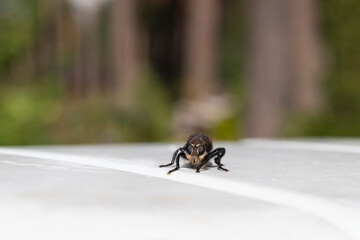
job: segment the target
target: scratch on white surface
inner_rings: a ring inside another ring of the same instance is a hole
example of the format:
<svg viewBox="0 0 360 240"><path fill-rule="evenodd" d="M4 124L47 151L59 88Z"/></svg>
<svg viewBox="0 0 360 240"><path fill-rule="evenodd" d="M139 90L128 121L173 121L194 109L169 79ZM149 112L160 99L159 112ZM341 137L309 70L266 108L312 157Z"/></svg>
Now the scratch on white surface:
<svg viewBox="0 0 360 240"><path fill-rule="evenodd" d="M208 176L204 174L190 174L185 172L181 172L168 176L163 170L156 167L154 161L144 161L140 164L136 162L118 158L101 158L89 156L83 156L64 154L44 152L32 150L4 148L0 148L0 154L4 154L20 156L67 162L88 165L144 175L192 185L241 196L289 207L306 212L321 219L342 231L350 239L360 239L360 230L359 226L360 218L360 214L358 210L334 203L326 199L306 194L285 190L262 186Z"/></svg>

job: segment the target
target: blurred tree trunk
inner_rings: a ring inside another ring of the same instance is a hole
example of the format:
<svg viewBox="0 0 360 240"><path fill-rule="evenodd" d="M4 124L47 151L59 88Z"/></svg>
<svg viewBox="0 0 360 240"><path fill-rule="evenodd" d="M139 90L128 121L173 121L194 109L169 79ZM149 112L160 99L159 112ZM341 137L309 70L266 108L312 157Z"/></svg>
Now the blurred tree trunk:
<svg viewBox="0 0 360 240"><path fill-rule="evenodd" d="M80 48L81 44L80 39L80 30L79 26L75 21L69 6L67 2L62 0L58 0L59 4L55 7L57 8L56 15L56 53L57 73L59 78L63 80L64 84L66 85L65 88L68 94L74 97L80 97L82 92L81 86L80 82L82 81L81 68L80 62L78 60L81 54ZM75 66L69 66L68 63L70 62L72 56L68 53L73 53L76 60L75 62Z"/></svg>
<svg viewBox="0 0 360 240"><path fill-rule="evenodd" d="M249 27L249 65L248 72L249 76L248 89L248 106L246 118L246 135L251 137L264 136L270 137L279 135L281 120L283 116L283 88L286 82L289 78L289 56L288 52L289 37L287 24L288 0L252 0L248 2L250 18Z"/></svg>
<svg viewBox="0 0 360 240"><path fill-rule="evenodd" d="M80 33L81 31L78 25L75 27L74 40L74 54L75 62L73 66L72 67L70 79L70 87L69 87L72 97L79 98L83 96L84 88L83 84L84 86L83 79L84 81L83 73L81 55L82 57L82 38Z"/></svg>
<svg viewBox="0 0 360 240"><path fill-rule="evenodd" d="M209 0L205 1L199 0L189 0L187 3L186 15L187 14L186 25L185 68L185 78L184 93L185 97L192 99L202 99L216 92L217 85L215 79L215 75L216 65L215 58L217 47L217 37L219 22L220 5L218 0Z"/></svg>
<svg viewBox="0 0 360 240"><path fill-rule="evenodd" d="M137 57L136 48L136 42L137 38L136 31L136 1L132 0L114 0L111 9L111 35L110 52L112 68L113 77L112 90L115 95L115 99L120 105L127 106L133 101L133 97L136 84Z"/></svg>
<svg viewBox="0 0 360 240"><path fill-rule="evenodd" d="M295 108L297 111L306 113L316 112L322 104L323 94L321 90L320 79L322 65L322 52L318 26L317 11L317 2L314 0L291 0L290 30L292 47L291 45L293 65L293 77L294 83L288 91L290 99L290 107Z"/></svg>
<svg viewBox="0 0 360 240"><path fill-rule="evenodd" d="M100 72L101 68L100 61L99 20L100 16L101 2L95 2L96 4L87 5L85 4L80 4L76 1L70 1L74 20L74 27L73 38L74 50L73 48L75 62L71 70L71 80L69 88L72 96L77 98L82 97L95 97L101 93L101 85Z"/></svg>
<svg viewBox="0 0 360 240"><path fill-rule="evenodd" d="M99 21L99 12L97 11L89 18L83 26L82 37L82 54L84 86L85 95L90 96L95 96L101 93L100 65L100 50L98 25Z"/></svg>
<svg viewBox="0 0 360 240"><path fill-rule="evenodd" d="M56 42L55 40L56 46L56 52L57 72L58 76L61 80L65 78L65 70L63 64L63 63L65 56L64 52L66 48L65 47L65 9L65 4L62 0L58 6L58 10L55 15L56 21L55 27L56 31Z"/></svg>
<svg viewBox="0 0 360 240"><path fill-rule="evenodd" d="M280 135L282 124L286 109L293 108L297 111L316 108L318 104L319 91L316 72L318 68L319 53L318 49L315 16L315 0L253 0L247 2L250 16L248 30L249 34L248 45L249 49L248 70L248 91L246 125L246 137L275 137Z"/></svg>

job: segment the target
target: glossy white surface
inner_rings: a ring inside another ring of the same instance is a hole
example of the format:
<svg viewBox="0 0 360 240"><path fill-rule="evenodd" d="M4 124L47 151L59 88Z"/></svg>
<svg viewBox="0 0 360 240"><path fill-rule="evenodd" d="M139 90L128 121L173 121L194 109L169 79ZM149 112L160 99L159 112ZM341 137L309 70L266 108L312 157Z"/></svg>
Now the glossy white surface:
<svg viewBox="0 0 360 240"><path fill-rule="evenodd" d="M214 143L227 149L223 162L230 172L219 171L216 167L210 167L198 174L192 169L184 167L168 176L167 169L160 169L157 165L169 162L173 152L183 144L134 144L0 148L0 239L200 239L360 239L360 151L360 141L346 140L289 141L249 140L238 142Z"/></svg>

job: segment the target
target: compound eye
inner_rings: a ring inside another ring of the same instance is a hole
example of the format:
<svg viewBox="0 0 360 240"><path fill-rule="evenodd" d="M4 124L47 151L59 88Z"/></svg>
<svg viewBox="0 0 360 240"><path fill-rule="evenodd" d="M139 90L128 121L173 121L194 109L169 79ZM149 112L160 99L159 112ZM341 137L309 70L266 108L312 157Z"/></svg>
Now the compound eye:
<svg viewBox="0 0 360 240"><path fill-rule="evenodd" d="M201 145L198 147L198 151L199 155L201 155L205 152L205 148Z"/></svg>
<svg viewBox="0 0 360 240"><path fill-rule="evenodd" d="M187 151L190 155L192 151L192 146L190 145L188 145L187 147Z"/></svg>

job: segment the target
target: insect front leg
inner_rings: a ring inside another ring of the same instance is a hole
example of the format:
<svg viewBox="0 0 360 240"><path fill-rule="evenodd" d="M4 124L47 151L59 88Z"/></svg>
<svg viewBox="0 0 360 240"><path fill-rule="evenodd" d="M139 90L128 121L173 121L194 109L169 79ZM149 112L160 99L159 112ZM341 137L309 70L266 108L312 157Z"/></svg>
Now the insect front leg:
<svg viewBox="0 0 360 240"><path fill-rule="evenodd" d="M176 167L168 172L167 174L171 174L172 172L176 171L180 168L179 165L180 157L181 157L185 158L185 154L180 150L181 152L177 154L176 159Z"/></svg>
<svg viewBox="0 0 360 240"><path fill-rule="evenodd" d="M175 161L176 158L180 150L181 152L183 149L184 148L180 148L176 150L173 155L171 162L168 164L158 166L161 167L159 168L171 166Z"/></svg>
<svg viewBox="0 0 360 240"><path fill-rule="evenodd" d="M215 157L215 162L217 165L219 170L229 171L229 170L222 167L224 165L222 164L221 163L221 159L225 154L225 148L217 148L206 155L202 163L197 167L196 172L199 173L201 168L212 158Z"/></svg>
<svg viewBox="0 0 360 240"><path fill-rule="evenodd" d="M221 162L221 158L224 156L226 151L225 152L225 148L220 148L216 149L213 151L217 151L217 155L214 160L217 165L219 170L229 171L229 170L222 167L224 165Z"/></svg>
<svg viewBox="0 0 360 240"><path fill-rule="evenodd" d="M209 155L210 154L206 155L200 165L196 168L196 172L199 173L201 168L213 157L209 156L211 157L208 157Z"/></svg>

